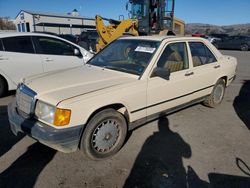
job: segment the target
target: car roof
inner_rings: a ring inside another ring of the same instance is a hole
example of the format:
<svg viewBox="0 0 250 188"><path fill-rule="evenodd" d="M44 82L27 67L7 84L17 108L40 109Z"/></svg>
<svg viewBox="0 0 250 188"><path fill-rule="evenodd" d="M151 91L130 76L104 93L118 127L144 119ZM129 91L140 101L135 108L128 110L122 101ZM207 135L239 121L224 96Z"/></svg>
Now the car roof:
<svg viewBox="0 0 250 188"><path fill-rule="evenodd" d="M233 35L229 37L240 37L249 38L250 36L244 35Z"/></svg>
<svg viewBox="0 0 250 188"><path fill-rule="evenodd" d="M171 38L177 38L174 36L161 36L154 35L150 36L123 36L119 39L126 39L141 40L148 40L163 41L164 39Z"/></svg>
<svg viewBox="0 0 250 188"><path fill-rule="evenodd" d="M223 56L207 39L199 37L189 37L183 36L185 37L177 36L160 36L154 35L156 36L136 36L122 37L118 40L130 40L128 39L137 40L149 40L163 42L161 41L172 42L172 41L175 42L184 41L184 42L188 41L199 42L205 43L204 44L211 49L216 56L217 58L221 58Z"/></svg>
<svg viewBox="0 0 250 188"><path fill-rule="evenodd" d="M54 38L70 43L73 45L78 47L79 48L80 48L85 50L87 50L82 47L76 44L75 44L72 42L61 37L54 35L41 33L25 32L0 32L0 39L3 38L9 37L24 36L42 36L47 37Z"/></svg>
<svg viewBox="0 0 250 188"><path fill-rule="evenodd" d="M55 35L43 33L39 33L27 32L0 32L0 38L10 37L21 36L41 36L56 37L57 39L57 36Z"/></svg>
<svg viewBox="0 0 250 188"><path fill-rule="evenodd" d="M193 41L198 41L196 40L200 41L207 42L207 39L206 39L199 37L189 37L183 36L185 37L181 36L165 36L153 35L151 36L127 36L119 38L121 39L127 39L140 40L144 40L161 41L166 40L170 41L174 41L179 40L188 41L192 40Z"/></svg>

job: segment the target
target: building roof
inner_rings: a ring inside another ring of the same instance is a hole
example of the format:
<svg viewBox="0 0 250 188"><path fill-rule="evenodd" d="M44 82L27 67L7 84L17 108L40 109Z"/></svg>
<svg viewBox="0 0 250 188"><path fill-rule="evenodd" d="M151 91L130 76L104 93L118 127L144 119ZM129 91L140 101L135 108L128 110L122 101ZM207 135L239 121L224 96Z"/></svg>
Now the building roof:
<svg viewBox="0 0 250 188"><path fill-rule="evenodd" d="M65 14L61 13L62 14L56 13L50 13L46 12L34 11L25 10L21 10L17 15L16 18L21 12L25 12L32 15L38 15L52 17L56 17L69 18L80 19L91 20L95 20L94 18L90 18L81 16L74 16L69 14Z"/></svg>
<svg viewBox="0 0 250 188"><path fill-rule="evenodd" d="M174 17L174 20L182 23L185 24L185 21L180 19L176 17Z"/></svg>

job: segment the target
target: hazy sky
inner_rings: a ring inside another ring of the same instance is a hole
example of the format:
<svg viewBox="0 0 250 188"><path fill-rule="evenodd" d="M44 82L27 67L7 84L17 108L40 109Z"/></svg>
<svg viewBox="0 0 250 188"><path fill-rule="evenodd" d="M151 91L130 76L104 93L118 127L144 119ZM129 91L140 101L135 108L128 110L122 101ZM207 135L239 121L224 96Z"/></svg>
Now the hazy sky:
<svg viewBox="0 0 250 188"><path fill-rule="evenodd" d="M124 15L126 19L128 14L126 11L125 7L127 0L0 0L0 17L4 17L7 16L13 18L17 15L20 10L27 10L44 12L61 13L66 13L71 11L76 8L82 16L93 17L97 14L101 15L108 18L118 19L119 15ZM194 0L176 0L175 15L179 18L183 20L187 23L205 23L219 25L224 25L244 23L250 23L250 0L212 0L208 1Z"/></svg>

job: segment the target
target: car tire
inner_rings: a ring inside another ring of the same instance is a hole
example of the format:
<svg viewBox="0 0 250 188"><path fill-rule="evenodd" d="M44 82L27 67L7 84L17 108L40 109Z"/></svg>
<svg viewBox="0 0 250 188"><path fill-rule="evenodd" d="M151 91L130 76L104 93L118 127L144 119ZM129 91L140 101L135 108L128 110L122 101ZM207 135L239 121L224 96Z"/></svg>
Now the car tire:
<svg viewBox="0 0 250 188"><path fill-rule="evenodd" d="M223 79L219 79L215 85L211 94L207 97L203 103L205 103L203 104L209 107L214 108L220 104L221 104L222 101L224 97L226 86L225 81Z"/></svg>
<svg viewBox="0 0 250 188"><path fill-rule="evenodd" d="M240 47L241 51L248 51L249 49L249 48L248 44L242 44Z"/></svg>
<svg viewBox="0 0 250 188"><path fill-rule="evenodd" d="M124 116L120 113L113 109L106 109L99 112L92 117L88 123L82 135L80 146L80 148L86 156L94 160L98 160L106 158L112 156L119 151L123 144L125 140L127 133L127 124Z"/></svg>
<svg viewBox="0 0 250 188"><path fill-rule="evenodd" d="M5 95L7 91L7 87L8 89L7 84L7 83L5 79L1 76L0 77L0 97L6 96Z"/></svg>

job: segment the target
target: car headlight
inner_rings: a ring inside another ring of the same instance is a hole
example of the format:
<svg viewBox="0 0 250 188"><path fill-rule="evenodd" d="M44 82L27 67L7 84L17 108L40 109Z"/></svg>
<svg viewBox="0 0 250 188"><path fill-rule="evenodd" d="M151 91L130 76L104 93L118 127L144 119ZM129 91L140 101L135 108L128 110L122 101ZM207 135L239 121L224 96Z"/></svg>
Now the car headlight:
<svg viewBox="0 0 250 188"><path fill-rule="evenodd" d="M52 124L56 126L63 126L68 125L70 121L71 111L72 110L67 109L63 109L57 108L53 106L38 100L37 104L36 105L35 114L37 118L48 123Z"/></svg>

